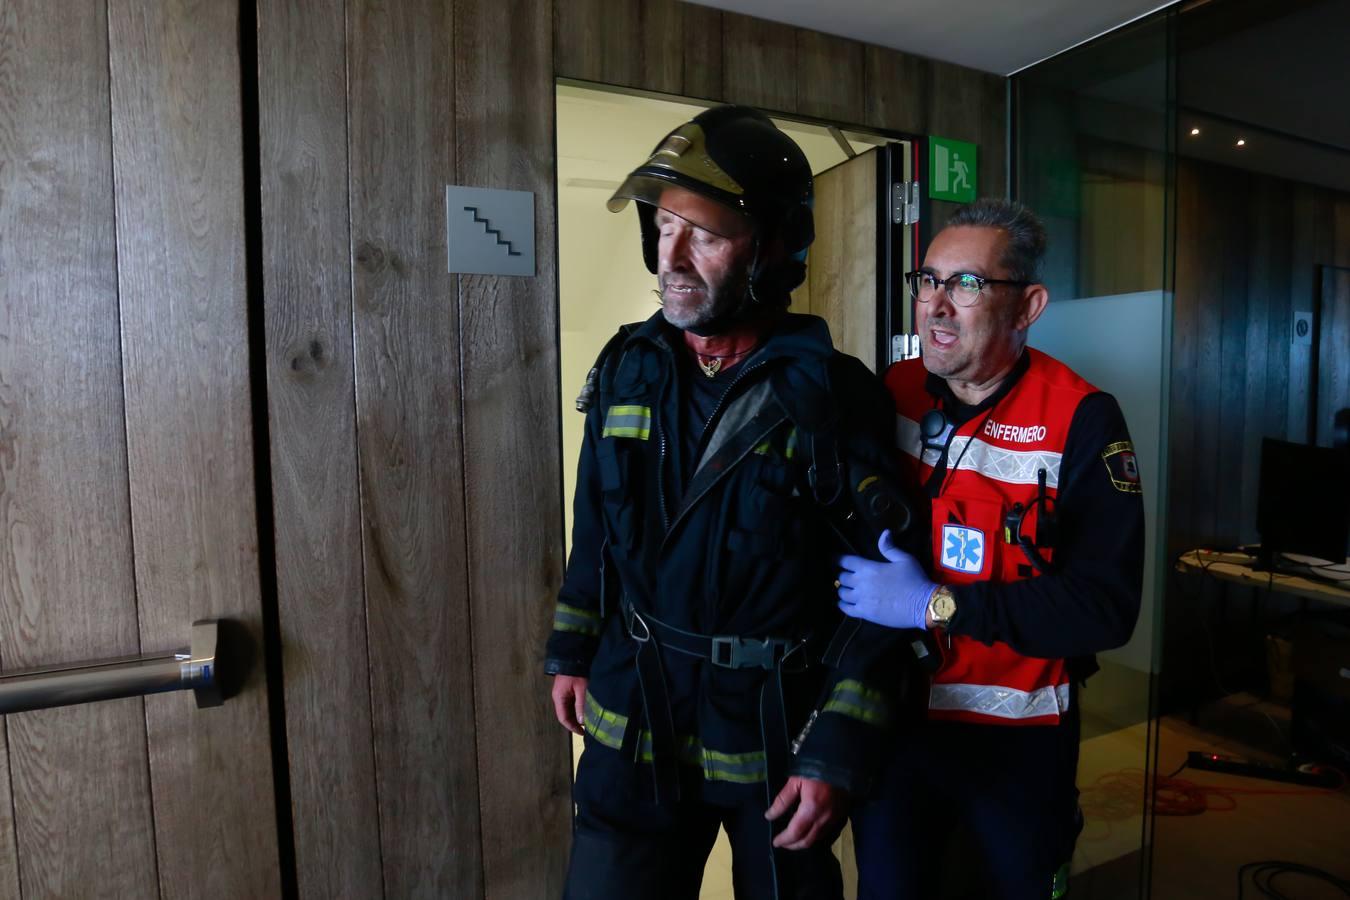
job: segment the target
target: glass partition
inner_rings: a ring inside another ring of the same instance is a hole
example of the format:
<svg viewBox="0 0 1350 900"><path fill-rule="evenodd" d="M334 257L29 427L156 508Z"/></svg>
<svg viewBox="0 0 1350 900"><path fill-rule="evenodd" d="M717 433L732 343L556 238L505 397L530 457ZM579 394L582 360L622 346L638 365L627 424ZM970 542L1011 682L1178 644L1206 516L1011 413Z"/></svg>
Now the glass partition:
<svg viewBox="0 0 1350 900"><path fill-rule="evenodd" d="M1080 692L1083 730L1079 764L1080 803L1085 821L1072 864L1072 896L1079 898L1143 897L1148 892L1147 784L1151 781L1152 713L1163 578L1165 574L1162 536L1171 310L1170 218L1173 78L1170 52L1174 15L1165 12L1062 54L1012 76L1012 194L1043 217L1050 237L1045 276L1052 302L1030 334L1030 344L1061 360L1119 400L1130 427L1143 483L1148 538L1143 605L1134 636L1125 647L1098 655L1101 668Z"/></svg>

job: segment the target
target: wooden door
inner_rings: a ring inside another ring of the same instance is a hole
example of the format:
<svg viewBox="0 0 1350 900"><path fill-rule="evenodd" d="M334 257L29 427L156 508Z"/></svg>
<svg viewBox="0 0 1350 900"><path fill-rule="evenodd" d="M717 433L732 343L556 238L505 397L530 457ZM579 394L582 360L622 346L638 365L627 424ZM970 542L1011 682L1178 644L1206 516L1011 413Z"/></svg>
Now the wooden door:
<svg viewBox="0 0 1350 900"><path fill-rule="evenodd" d="M864 361L874 372L881 372L891 360L891 336L908 334L910 305L900 276L910 268L913 255L914 227L897 219L893 185L909 182L911 161L908 144L899 142L872 149L815 176L815 220L816 238L809 251L807 281L794 295L793 310L816 314L828 321L835 347Z"/></svg>
<svg viewBox="0 0 1350 900"><path fill-rule="evenodd" d="M262 632L247 311L237 5L230 3L9 0L0 5L0 560L0 669L7 670L185 647L194 618L237 619L258 644ZM272 897L281 893L265 677L257 665L241 694L217 709L197 710L189 692L9 714L0 733L0 897Z"/></svg>

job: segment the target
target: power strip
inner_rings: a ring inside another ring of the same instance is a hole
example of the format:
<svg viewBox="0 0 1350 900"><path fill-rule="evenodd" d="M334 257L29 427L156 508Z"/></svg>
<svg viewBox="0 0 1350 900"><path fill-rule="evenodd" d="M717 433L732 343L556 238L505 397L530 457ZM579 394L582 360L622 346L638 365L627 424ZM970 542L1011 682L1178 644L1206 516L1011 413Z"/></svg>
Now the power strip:
<svg viewBox="0 0 1350 900"><path fill-rule="evenodd" d="M1187 760L1187 768L1283 782L1306 786L1336 788L1342 780L1336 771L1320 767L1294 768L1268 765L1204 751L1190 751Z"/></svg>

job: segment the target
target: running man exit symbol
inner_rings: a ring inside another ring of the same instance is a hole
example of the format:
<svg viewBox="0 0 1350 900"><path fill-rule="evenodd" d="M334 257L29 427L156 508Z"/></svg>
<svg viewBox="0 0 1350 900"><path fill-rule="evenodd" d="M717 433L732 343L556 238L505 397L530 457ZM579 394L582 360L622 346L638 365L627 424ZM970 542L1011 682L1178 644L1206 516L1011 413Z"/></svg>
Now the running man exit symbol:
<svg viewBox="0 0 1350 900"><path fill-rule="evenodd" d="M929 198L961 202L971 202L977 197L977 146L971 143L929 136Z"/></svg>
<svg viewBox="0 0 1350 900"><path fill-rule="evenodd" d="M534 276L534 195L530 192L446 186L447 252L448 272L466 274Z"/></svg>

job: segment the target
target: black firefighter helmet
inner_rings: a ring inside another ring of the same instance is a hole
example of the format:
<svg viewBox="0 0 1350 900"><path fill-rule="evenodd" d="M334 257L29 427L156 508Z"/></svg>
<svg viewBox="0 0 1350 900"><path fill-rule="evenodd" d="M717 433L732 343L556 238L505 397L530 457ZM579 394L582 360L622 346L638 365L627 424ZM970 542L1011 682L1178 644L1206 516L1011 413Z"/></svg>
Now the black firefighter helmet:
<svg viewBox="0 0 1350 900"><path fill-rule="evenodd" d="M757 245L750 279L756 296L764 301L787 303L787 294L804 280L806 251L815 237L812 212L813 184L810 166L799 146L760 111L746 106L721 106L707 110L668 134L657 146L648 160L628 176L606 205L611 212L620 212L630 200L637 200L645 265L656 274L658 233L653 221L663 191L673 186L698 193L746 217L755 227ZM785 252L777 259L765 260L763 251L777 239Z"/></svg>

